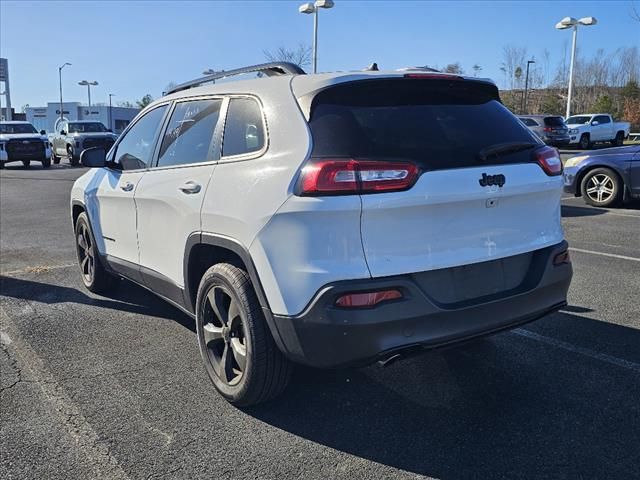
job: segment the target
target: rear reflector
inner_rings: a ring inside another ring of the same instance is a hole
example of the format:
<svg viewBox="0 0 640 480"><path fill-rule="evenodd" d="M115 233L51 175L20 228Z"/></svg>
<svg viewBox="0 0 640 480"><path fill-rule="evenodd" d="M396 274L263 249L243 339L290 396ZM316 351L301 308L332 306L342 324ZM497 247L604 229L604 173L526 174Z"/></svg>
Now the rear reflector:
<svg viewBox="0 0 640 480"><path fill-rule="evenodd" d="M568 250L565 251L560 253L555 256L553 262L554 265L557 266L564 264L570 264L571 262L570 256Z"/></svg>
<svg viewBox="0 0 640 480"><path fill-rule="evenodd" d="M357 194L407 190L414 184L418 176L418 169L416 165L408 162L394 162L347 159L313 159L303 168L298 186L298 195L324 195Z"/></svg>
<svg viewBox="0 0 640 480"><path fill-rule="evenodd" d="M561 159L558 150L549 146L545 146L535 150L533 153L534 159L545 172L548 176L556 176L562 174L563 168Z"/></svg>
<svg viewBox="0 0 640 480"><path fill-rule="evenodd" d="M336 306L347 308L363 308L372 307L386 301L398 299L402 298L403 296L401 292L392 288L391 290L378 291L374 292L363 292L347 294L339 297L335 303Z"/></svg>

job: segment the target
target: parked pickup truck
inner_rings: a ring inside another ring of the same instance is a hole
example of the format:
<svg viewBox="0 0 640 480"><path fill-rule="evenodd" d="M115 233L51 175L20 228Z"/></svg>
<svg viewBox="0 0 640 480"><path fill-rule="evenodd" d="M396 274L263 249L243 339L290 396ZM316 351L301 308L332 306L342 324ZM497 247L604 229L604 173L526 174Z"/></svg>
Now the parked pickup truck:
<svg viewBox="0 0 640 480"><path fill-rule="evenodd" d="M587 149L591 148L592 144L599 142L609 142L615 146L621 146L625 138L629 137L630 129L630 124L627 122L614 122L612 116L608 114L583 114L571 116L564 121L569 129L570 140L570 144L577 145L583 149Z"/></svg>
<svg viewBox="0 0 640 480"><path fill-rule="evenodd" d="M61 156L66 156L72 166L78 165L82 151L92 147L101 147L108 151L114 143L117 137L100 122L94 121L71 121L63 120L57 124L56 132L51 139L54 163L59 163Z"/></svg>
<svg viewBox="0 0 640 480"><path fill-rule="evenodd" d="M5 163L12 162L21 161L25 167L29 167L32 160L42 163L43 168L48 168L51 163L51 151L49 147L49 142L44 130L38 133L34 126L28 122L22 121L9 121L5 122L0 122L0 168L4 168Z"/></svg>

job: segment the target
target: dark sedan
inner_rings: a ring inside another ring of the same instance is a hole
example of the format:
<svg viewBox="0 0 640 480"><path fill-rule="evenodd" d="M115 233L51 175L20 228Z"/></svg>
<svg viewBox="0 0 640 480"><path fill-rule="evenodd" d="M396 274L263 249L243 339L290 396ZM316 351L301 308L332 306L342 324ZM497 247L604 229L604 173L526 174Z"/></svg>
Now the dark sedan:
<svg viewBox="0 0 640 480"><path fill-rule="evenodd" d="M564 188L565 192L583 197L586 203L594 206L609 207L632 198L640 198L640 145L629 146L604 149L590 152L568 159L565 164L564 175Z"/></svg>

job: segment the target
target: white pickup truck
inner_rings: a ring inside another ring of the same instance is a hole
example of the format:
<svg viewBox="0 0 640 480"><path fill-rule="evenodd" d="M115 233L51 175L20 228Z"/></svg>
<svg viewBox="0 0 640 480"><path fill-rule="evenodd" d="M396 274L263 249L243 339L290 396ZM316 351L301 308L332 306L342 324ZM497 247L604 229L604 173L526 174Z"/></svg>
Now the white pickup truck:
<svg viewBox="0 0 640 480"><path fill-rule="evenodd" d="M577 144L580 148L585 149L591 148L592 144L599 142L609 142L615 146L621 146L625 138L629 137L630 129L630 124L627 122L614 122L612 116L608 114L583 114L571 116L564 121L569 129L570 144Z"/></svg>

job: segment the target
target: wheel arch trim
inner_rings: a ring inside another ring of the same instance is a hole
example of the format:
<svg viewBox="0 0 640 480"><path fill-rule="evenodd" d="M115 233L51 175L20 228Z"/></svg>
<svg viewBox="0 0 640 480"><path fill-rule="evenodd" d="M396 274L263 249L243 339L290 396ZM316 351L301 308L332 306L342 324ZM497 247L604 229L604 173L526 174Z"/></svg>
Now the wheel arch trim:
<svg viewBox="0 0 640 480"><path fill-rule="evenodd" d="M231 237L223 235L206 232L194 232L187 239L185 249L183 269L184 279L184 289L185 301L189 308L195 313L196 309L196 304L189 279L190 257L195 246L202 245L207 245L215 247L219 247L230 251L238 256L243 262L249 276L266 319L268 326L277 345L281 351L286 351L284 344L275 325L273 317L266 295L249 251L242 243Z"/></svg>

